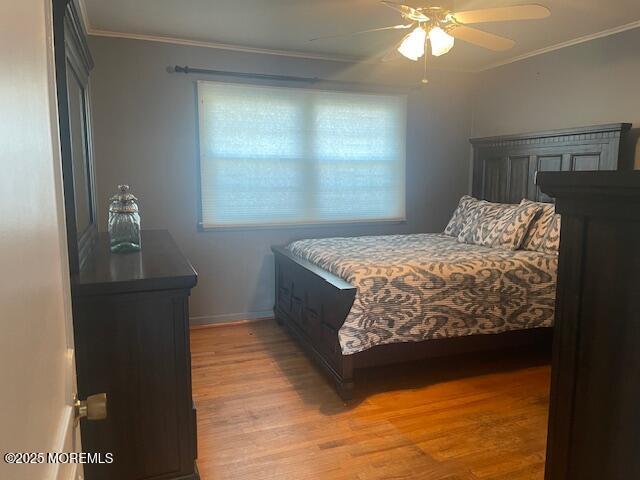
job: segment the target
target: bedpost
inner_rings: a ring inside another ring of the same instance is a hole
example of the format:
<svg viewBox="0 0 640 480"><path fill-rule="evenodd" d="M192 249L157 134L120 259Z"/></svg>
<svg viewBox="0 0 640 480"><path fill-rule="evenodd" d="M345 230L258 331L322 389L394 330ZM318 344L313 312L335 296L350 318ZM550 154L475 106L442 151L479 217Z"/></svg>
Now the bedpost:
<svg viewBox="0 0 640 480"><path fill-rule="evenodd" d="M341 376L340 380L336 381L336 386L338 394L343 401L347 402L353 399L354 385L354 380L353 355L343 355L341 361Z"/></svg>

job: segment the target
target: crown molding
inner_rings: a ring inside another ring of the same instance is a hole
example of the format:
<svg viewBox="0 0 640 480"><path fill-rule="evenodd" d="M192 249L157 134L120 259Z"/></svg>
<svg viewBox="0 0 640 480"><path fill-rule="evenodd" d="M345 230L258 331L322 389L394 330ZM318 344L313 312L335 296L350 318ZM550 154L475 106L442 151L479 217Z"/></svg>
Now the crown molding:
<svg viewBox="0 0 640 480"><path fill-rule="evenodd" d="M594 40L630 30L640 27L640 20L630 23L580 37L564 42L530 52L502 61L492 63L474 70L473 71L477 73L485 71L502 66L547 53Z"/></svg>
<svg viewBox="0 0 640 480"><path fill-rule="evenodd" d="M294 51L269 49L250 47L214 42L200 41L167 36L139 34L96 29L91 25L84 0L77 0L86 31L88 35L105 37L130 39L172 44L225 50L248 53L273 55L297 58L330 61L348 63L377 63L377 61L368 58L321 54L317 54Z"/></svg>
<svg viewBox="0 0 640 480"><path fill-rule="evenodd" d="M87 29L87 34L91 36L128 39L163 43L186 46L226 50L247 53L273 55L304 59L318 60L335 62L383 65L396 65L393 62L385 63L381 61L381 56L369 57L354 57L303 52L296 51L267 49L204 41L191 40L174 37L120 32L105 30L100 30L91 27ZM443 68L435 66L431 66L431 71L444 71L462 73L474 73L474 71L469 69Z"/></svg>
<svg viewBox="0 0 640 480"><path fill-rule="evenodd" d="M272 55L306 59L319 60L349 63L377 63L377 61L361 57L352 57L335 55L319 54L295 51L268 49L213 42L192 40L174 37L120 32L88 28L87 33L92 36L129 39L139 40L188 46L208 48L247 53Z"/></svg>
<svg viewBox="0 0 640 480"><path fill-rule="evenodd" d="M104 37L130 39L188 46L217 49L247 53L273 55L304 59L319 60L348 63L380 63L380 58L376 57L372 58L358 57L324 54L317 54L305 52L259 48L214 42L191 40L177 37L120 32L93 28L89 20L84 0L77 0L85 27L88 35ZM506 59L473 69L445 69L462 73L479 73L547 53L612 35L640 27L640 19L630 23L583 36Z"/></svg>

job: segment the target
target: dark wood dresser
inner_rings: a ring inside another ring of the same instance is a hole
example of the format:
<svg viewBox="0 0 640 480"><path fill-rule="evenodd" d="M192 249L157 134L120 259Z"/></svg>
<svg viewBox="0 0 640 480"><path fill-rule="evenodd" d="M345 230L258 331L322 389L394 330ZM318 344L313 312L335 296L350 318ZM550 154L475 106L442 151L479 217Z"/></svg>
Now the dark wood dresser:
<svg viewBox="0 0 640 480"><path fill-rule="evenodd" d="M546 473L545 480L640 480L640 172L621 172L539 173L538 183L543 192L556 198L556 211L562 215L555 331Z"/></svg>
<svg viewBox="0 0 640 480"><path fill-rule="evenodd" d="M111 452L115 460L112 464L84 465L87 480L141 480L196 479L196 416L191 393L188 300L190 289L196 285L197 274L166 231L142 231L142 252L122 254L110 254L107 234L99 234L94 249L78 273L72 275L73 314L75 336L78 390L80 398L103 392L107 394L107 420L82 421L82 442L84 452Z"/></svg>

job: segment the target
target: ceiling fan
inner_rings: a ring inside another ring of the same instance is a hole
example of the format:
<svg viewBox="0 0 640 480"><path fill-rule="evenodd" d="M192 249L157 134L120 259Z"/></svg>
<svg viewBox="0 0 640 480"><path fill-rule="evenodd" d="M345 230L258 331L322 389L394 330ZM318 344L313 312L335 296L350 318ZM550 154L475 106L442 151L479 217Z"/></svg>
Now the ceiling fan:
<svg viewBox="0 0 640 480"><path fill-rule="evenodd" d="M522 20L540 19L548 17L552 14L548 8L537 4L518 5L456 12L437 6L414 7L386 0L381 0L382 4L399 12L405 23L386 27L374 28L342 35L335 35L315 38L311 41L323 39L357 35L388 30L410 30L381 60L388 61L396 58L399 54L411 60L415 61L424 56L425 74L421 82L426 83L426 63L428 47L430 43L432 56L442 56L453 48L456 39L496 51L508 50L516 44L513 40L467 26L469 24Z"/></svg>

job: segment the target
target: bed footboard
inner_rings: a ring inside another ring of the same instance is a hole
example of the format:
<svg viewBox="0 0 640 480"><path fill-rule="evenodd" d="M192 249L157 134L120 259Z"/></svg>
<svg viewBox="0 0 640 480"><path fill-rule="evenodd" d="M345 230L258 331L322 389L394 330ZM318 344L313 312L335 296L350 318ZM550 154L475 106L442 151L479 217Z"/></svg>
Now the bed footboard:
<svg viewBox="0 0 640 480"><path fill-rule="evenodd" d="M276 320L288 330L335 384L338 393L343 400L352 399L354 384L354 369L364 368L422 359L501 349L516 349L528 346L539 346L546 350L551 348L552 327L544 327L493 334L479 334L459 337L431 339L415 342L384 344L350 355L343 355L339 344L338 333L351 309L357 290L353 285L317 266L294 255L283 247L271 247L275 257L275 280L276 286L274 312Z"/></svg>
<svg viewBox="0 0 640 480"><path fill-rule="evenodd" d="M294 256L287 250L281 247L272 247L275 260L275 299L274 312L276 320L284 326L318 364L334 383L339 394L345 400L349 400L353 392L353 364L351 356L342 355L338 337L338 332L345 320L354 302L356 291L354 286L340 278L306 261Z"/></svg>

